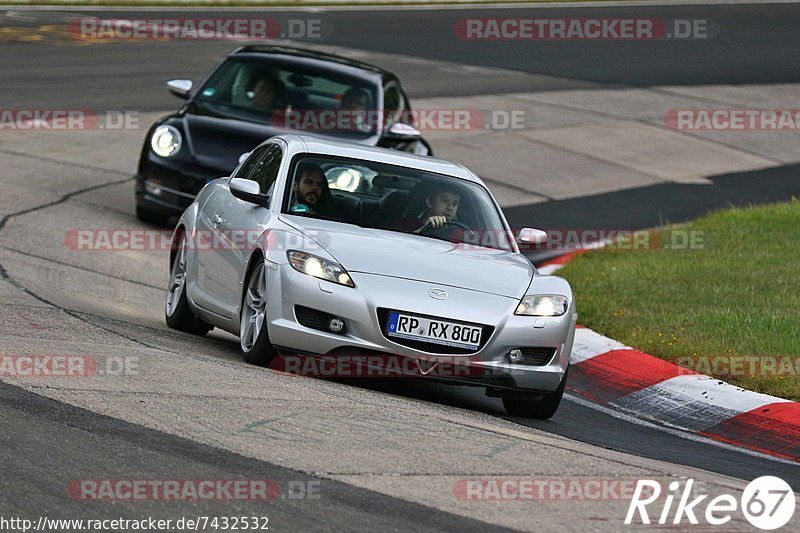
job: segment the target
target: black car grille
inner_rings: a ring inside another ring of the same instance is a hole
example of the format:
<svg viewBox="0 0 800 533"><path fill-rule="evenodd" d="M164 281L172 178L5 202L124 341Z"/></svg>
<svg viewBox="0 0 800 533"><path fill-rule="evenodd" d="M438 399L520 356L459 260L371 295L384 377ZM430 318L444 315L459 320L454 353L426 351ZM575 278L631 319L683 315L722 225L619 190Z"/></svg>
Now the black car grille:
<svg viewBox="0 0 800 533"><path fill-rule="evenodd" d="M522 360L516 364L521 364L535 366L543 366L548 364L552 359L556 353L556 349L551 347L525 347L520 349L522 352Z"/></svg>
<svg viewBox="0 0 800 533"><path fill-rule="evenodd" d="M295 313L298 323L309 328L328 332L328 323L334 316L305 306L295 305Z"/></svg>
<svg viewBox="0 0 800 533"><path fill-rule="evenodd" d="M486 325L465 322L460 320L443 317L435 317L412 312L408 313L409 314L426 318L444 320L465 325L482 327L481 341L478 350L448 346L430 342L420 341L388 336L386 332L390 309L378 308L377 313L379 322L383 336L392 342L411 348L433 354L448 354L463 355L476 353L485 346L494 331L494 327ZM407 313L399 310L390 310L394 311Z"/></svg>

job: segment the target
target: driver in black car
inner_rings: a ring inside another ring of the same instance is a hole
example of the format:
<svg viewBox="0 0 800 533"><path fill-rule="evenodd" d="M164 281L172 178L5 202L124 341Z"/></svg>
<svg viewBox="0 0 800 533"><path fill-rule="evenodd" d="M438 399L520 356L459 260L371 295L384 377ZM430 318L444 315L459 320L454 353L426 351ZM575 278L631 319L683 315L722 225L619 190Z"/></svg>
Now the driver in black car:
<svg viewBox="0 0 800 533"><path fill-rule="evenodd" d="M411 217L400 218L391 222L388 226L391 229L399 229L407 232L420 233L428 229L436 229L444 227L449 222L454 220L457 214L460 198L458 190L442 187L432 191L426 198L425 201L427 208L417 218Z"/></svg>
<svg viewBox="0 0 800 533"><path fill-rule="evenodd" d="M231 91L231 104L270 113L283 107L282 99L285 91L285 86L274 72L267 70L253 70L241 69L234 80Z"/></svg>

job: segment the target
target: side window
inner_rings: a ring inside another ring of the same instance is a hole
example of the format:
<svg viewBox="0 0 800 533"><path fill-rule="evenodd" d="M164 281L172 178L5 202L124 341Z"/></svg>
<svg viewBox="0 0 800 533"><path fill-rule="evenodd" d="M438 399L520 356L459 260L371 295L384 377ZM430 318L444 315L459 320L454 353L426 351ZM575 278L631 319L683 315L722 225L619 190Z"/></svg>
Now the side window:
<svg viewBox="0 0 800 533"><path fill-rule="evenodd" d="M398 88L394 85L390 85L385 88L384 97L384 106L387 111L399 111L401 107L401 94Z"/></svg>
<svg viewBox="0 0 800 533"><path fill-rule="evenodd" d="M271 144L266 146L266 154L260 159L250 175L250 179L259 183L260 187L261 194L270 194L274 184L277 180L283 154L280 146L276 144Z"/></svg>
<svg viewBox="0 0 800 533"><path fill-rule="evenodd" d="M259 147L252 151L243 164L242 163L231 177L239 178L252 179L250 176L257 164L264 154L272 145L268 145Z"/></svg>
<svg viewBox="0 0 800 533"><path fill-rule="evenodd" d="M398 86L393 83L386 85L384 92L384 111L386 119L386 128L397 122L406 122L404 119L405 112L408 108L404 97Z"/></svg>

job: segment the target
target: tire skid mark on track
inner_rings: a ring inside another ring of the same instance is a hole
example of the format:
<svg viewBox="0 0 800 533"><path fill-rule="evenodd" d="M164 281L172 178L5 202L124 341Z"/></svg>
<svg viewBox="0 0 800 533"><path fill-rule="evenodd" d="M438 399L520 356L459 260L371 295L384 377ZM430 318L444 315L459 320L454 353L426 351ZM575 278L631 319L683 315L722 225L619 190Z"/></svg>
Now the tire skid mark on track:
<svg viewBox="0 0 800 533"><path fill-rule="evenodd" d="M491 184L500 185L506 188L517 191L524 194L538 196L548 201L553 201L557 199L550 195L543 193L534 191L510 184L498 179L495 179L482 175L481 178L484 182Z"/></svg>
<svg viewBox="0 0 800 533"><path fill-rule="evenodd" d="M13 248L4 247L4 249L11 252L35 259L79 270L86 272L137 285L150 289L162 291L164 287L152 285L144 282L134 280L82 266L69 263L24 251Z"/></svg>
<svg viewBox="0 0 800 533"><path fill-rule="evenodd" d="M204 399L212 400L221 399L228 399L232 398L244 400L260 400L260 397L254 396L230 395L232 396L219 395L191 394L187 393L171 392L135 391L105 390L84 388L70 388L69 393L81 393L94 394L101 392L106 395L118 396L157 397L166 397ZM28 390L46 390L48 387L37 385L28 385ZM287 399L287 402L294 401Z"/></svg>
<svg viewBox="0 0 800 533"><path fill-rule="evenodd" d="M34 207L9 214L0 219L0 231L3 230L8 220L24 215L28 214L50 207L61 204L80 194L97 190L107 187L118 185L133 181L134 177L129 177L125 179L87 187L65 194L57 200Z"/></svg>
<svg viewBox="0 0 800 533"><path fill-rule="evenodd" d="M43 297L32 290L24 286L19 282L8 274L7 270L3 266L0 262L0 279L7 281L16 288L48 306L52 307L61 311L68 315L89 325L103 330L107 332L148 348L155 349L159 349L158 347L147 344L135 338L107 328L101 325L93 323L80 316L78 312L59 305ZM56 264L62 264L56 261L55 261Z"/></svg>
<svg viewBox="0 0 800 533"><path fill-rule="evenodd" d="M104 316L96 315L83 311L60 309L74 313L74 316L87 324L126 339L131 340L130 338L121 333L109 326L105 326L97 322L107 321L119 323L121 327L131 327L131 326L156 332L162 335L169 334L177 338L185 338L185 334L160 329L134 322L130 322L112 319ZM172 350L163 346L155 346L136 340L137 343L153 350L199 361L209 361L208 357L199 356L190 351L185 352ZM217 364L228 366L239 366L239 362L213 357L213 361ZM205 343L213 343L220 346L228 346L228 343L224 340L207 337L202 341Z"/></svg>
<svg viewBox="0 0 800 533"><path fill-rule="evenodd" d="M46 162L78 168L108 173L129 177L129 179L133 179L129 173L115 169L113 169L58 159L50 157L31 154L14 150L0 148L0 153L26 158L33 159L39 162Z"/></svg>
<svg viewBox="0 0 800 533"><path fill-rule="evenodd" d="M95 170L125 176L124 179L89 186L64 194L57 200L5 215L0 220L0 231L4 230L7 223L11 219L62 204L79 195L104 188L118 185L133 181L134 177L126 173L116 170L59 160L54 158L36 156L22 152L0 149L0 152L21 157L25 157L83 169ZM0 279L7 281L16 288L47 305L61 310L70 316L128 340L149 348L154 348L138 340L107 329L102 326L90 323L79 316L76 312L60 306L50 301L24 286L10 275L0 261ZM66 266L73 266L57 261L51 261L57 264L62 264ZM15 250L3 247L4 249L19 253Z"/></svg>
<svg viewBox="0 0 800 533"><path fill-rule="evenodd" d="M89 325L125 339L132 342L151 349L161 349L155 346L152 346L137 339L112 330L98 324L93 323L80 316L78 312L59 305L48 300L22 285L17 281L8 275L0 263L0 272L5 273L6 277L4 279L9 282L15 287L43 303L61 311L68 315Z"/></svg>

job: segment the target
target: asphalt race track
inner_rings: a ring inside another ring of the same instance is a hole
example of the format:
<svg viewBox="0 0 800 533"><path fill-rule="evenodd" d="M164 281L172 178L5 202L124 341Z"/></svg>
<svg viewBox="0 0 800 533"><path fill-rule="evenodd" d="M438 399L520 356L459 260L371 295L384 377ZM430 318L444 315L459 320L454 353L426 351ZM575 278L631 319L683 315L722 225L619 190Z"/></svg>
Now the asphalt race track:
<svg viewBox="0 0 800 533"><path fill-rule="evenodd" d="M678 41L517 41L511 48L503 42L463 41L453 37L453 24L457 19L475 17L531 17L530 8L433 10L394 10L383 13L367 9L335 11L295 11L283 9L255 12L244 9L228 12L244 18L267 14L278 19L311 16L322 21L322 28L331 28L323 44L517 71L538 76L535 80L493 79L452 80L429 79L410 62L403 67L388 65L403 79L413 98L510 92L515 88L542 90L618 86L729 84L771 84L797 82L800 45L792 36L800 21L800 13L793 4L759 4L751 5L620 7L536 9L536 17L636 17L656 17L668 19L708 19L724 30L712 39ZM74 50L48 47L46 55L33 52L36 62L29 61L30 55L15 53L13 46L4 53L3 66L19 73L4 82L7 96L13 94L18 106L33 105L52 98L64 106L92 103L93 109L119 109L124 94L124 105L139 110L159 110L173 108L176 102L162 89L164 77L179 74L196 78L207 72L209 63L231 48L229 43L190 42L148 43L144 46L115 45L113 50ZM119 10L104 13L96 10L76 10L70 14L122 18L142 17L142 12ZM205 11L165 11L157 11L159 17L181 16L186 18L202 16ZM35 21L19 17L11 21L16 25L38 26L46 15L40 13Z"/></svg>
<svg viewBox="0 0 800 533"><path fill-rule="evenodd" d="M116 381L109 375L94 383L0 382L0 516L82 518L268 515L273 530L389 530L408 531L536 529L538 520L516 509L448 503L454 481L472 476L708 476L708 483L726 484L767 475L780 476L800 491L800 467L622 419L567 397L553 420L533 422L505 415L500 402L476 390L425 382L335 382L279 376L241 363L236 338L215 332L202 340L166 329L161 309L167 275L166 254L77 254L64 246L64 230L75 227L136 228L131 176L147 123L118 140L98 135L81 139L31 136L29 147L0 136L0 158L9 193L0 196L0 353L74 353L136 357L142 372ZM314 47L328 45L387 55L390 67L404 80L412 99L560 90L677 85L791 84L800 82L800 8L794 4L541 9L536 16L706 18L725 30L709 41L573 42L466 43L452 38L453 21L459 17L531 17L529 8L439 10L313 10L332 32ZM179 103L162 88L168 78L200 79L233 44L229 42L158 42L81 45L41 28L63 20L64 12L5 12L0 24L41 33L41 40L0 42L1 108L131 110L144 114L174 109ZM796 164L717 177L698 195L679 182L614 191L510 207L505 211L512 222L536 218L542 227L650 227L665 221L684 221L716 207L783 200L799 195ZM244 477L322 487L320 499L295 499L283 492L278 502L82 502L63 489L76 479L231 479ZM576 504L575 530L616 531L625 516ZM431 60L498 70L498 75L477 76L458 71L448 80L428 69ZM572 530L560 502L541 511L539 530ZM108 18L142 17L141 11L72 11ZM280 17L309 17L309 11L280 11ZM208 16L208 12L181 11L182 18ZM260 13L242 10L235 16L252 17Z"/></svg>

